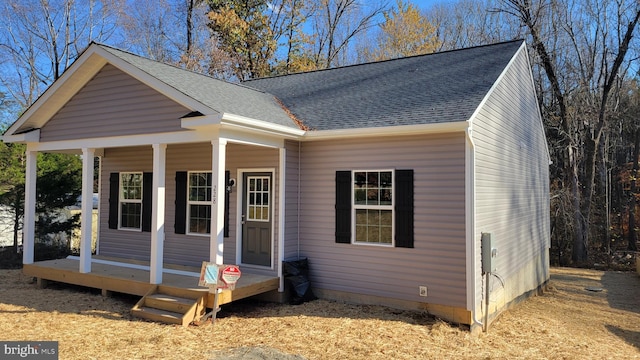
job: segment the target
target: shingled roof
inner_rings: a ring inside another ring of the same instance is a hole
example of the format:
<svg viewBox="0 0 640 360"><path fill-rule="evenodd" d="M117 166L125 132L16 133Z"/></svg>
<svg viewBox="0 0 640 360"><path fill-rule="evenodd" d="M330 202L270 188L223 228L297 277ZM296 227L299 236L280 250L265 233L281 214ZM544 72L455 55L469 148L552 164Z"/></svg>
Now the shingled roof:
<svg viewBox="0 0 640 360"><path fill-rule="evenodd" d="M512 41L497 44L398 59L246 81L245 85L273 94L306 126L314 130L348 129L451 122L468 120L521 46L524 41Z"/></svg>

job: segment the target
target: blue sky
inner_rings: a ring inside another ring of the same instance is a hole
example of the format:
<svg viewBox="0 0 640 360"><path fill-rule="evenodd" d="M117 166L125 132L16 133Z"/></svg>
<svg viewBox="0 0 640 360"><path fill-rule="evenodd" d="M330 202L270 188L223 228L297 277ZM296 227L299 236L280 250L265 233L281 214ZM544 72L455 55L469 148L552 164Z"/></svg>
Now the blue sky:
<svg viewBox="0 0 640 360"><path fill-rule="evenodd" d="M456 2L453 0L408 0L411 2L416 5L421 9L429 9L433 4L448 3Z"/></svg>

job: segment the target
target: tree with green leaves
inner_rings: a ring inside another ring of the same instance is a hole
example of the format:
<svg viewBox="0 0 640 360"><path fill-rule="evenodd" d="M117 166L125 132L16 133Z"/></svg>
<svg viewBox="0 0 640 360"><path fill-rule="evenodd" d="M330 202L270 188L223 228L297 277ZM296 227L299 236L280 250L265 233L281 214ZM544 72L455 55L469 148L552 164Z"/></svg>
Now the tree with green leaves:
<svg viewBox="0 0 640 360"><path fill-rule="evenodd" d="M53 234L65 233L69 239L71 232L79 226L79 216L66 217L63 210L76 204L77 200L81 193L81 181L82 165L80 159L77 155L40 153L37 158L38 166L36 190L36 211L37 215L36 232L36 239L46 242ZM11 143L7 144L0 141L0 204L11 218L13 237L13 245L17 250L24 216L25 182L25 171L26 161L24 145Z"/></svg>
<svg viewBox="0 0 640 360"><path fill-rule="evenodd" d="M11 229L5 229L11 231L13 236L13 246L16 252L19 244L19 237L22 226L24 207L25 159L25 146L18 144L7 144L0 141L0 207L3 208L2 215L8 217L3 219L3 223L10 224Z"/></svg>
<svg viewBox="0 0 640 360"><path fill-rule="evenodd" d="M70 248L70 241L71 232L79 227L80 214L66 217L63 210L76 205L81 192L82 163L79 156L66 154L52 153L39 153L38 158L38 177L36 185L37 190L36 203L36 211L38 215L35 230L36 238L42 241L52 240L59 234L66 234L66 241L65 245Z"/></svg>

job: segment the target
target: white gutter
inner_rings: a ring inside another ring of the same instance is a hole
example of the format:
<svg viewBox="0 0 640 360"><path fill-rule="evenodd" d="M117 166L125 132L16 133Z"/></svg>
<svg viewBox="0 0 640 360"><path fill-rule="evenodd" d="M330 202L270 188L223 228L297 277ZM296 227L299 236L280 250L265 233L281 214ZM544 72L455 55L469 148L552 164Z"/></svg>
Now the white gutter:
<svg viewBox="0 0 640 360"><path fill-rule="evenodd" d="M457 122L434 123L414 125L405 125L384 127L366 128L356 128L331 130L307 131L301 141L323 140L349 138L358 137L358 138L369 137L428 134L464 131L469 127L469 122L465 121L459 121Z"/></svg>
<svg viewBox="0 0 640 360"><path fill-rule="evenodd" d="M300 129L290 127L269 122L254 119L238 115L227 113L223 113L220 123L222 125L229 125L237 127L255 130L261 130L265 132L283 136L292 137L296 138L305 135L305 131Z"/></svg>

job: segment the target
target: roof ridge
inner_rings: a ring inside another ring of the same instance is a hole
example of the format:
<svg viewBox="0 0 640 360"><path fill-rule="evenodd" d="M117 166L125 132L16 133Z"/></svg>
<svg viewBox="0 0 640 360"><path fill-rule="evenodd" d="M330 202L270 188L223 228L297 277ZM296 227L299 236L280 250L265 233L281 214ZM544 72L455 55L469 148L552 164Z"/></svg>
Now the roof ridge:
<svg viewBox="0 0 640 360"><path fill-rule="evenodd" d="M248 79L241 82L245 83L260 80L269 79L273 79L288 76L303 74L308 74L356 67L392 62L421 57L426 57L439 55L462 51L466 51L480 48L498 46L516 42L522 43L525 39L515 39L499 42L479 45L468 47L459 48L424 54L420 54L396 58L352 64L337 67L297 72L293 73L262 77L253 79Z"/></svg>

